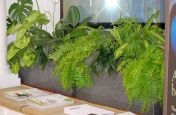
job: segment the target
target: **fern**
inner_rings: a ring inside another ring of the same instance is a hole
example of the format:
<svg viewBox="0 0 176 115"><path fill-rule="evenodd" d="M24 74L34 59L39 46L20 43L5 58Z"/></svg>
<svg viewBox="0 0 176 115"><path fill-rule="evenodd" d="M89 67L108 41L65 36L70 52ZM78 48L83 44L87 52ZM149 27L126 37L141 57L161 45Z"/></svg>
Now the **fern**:
<svg viewBox="0 0 176 115"><path fill-rule="evenodd" d="M164 61L164 56L163 51L155 46L150 46L147 50L147 51L142 54L139 59L134 60L127 64L125 69L122 74L124 80L124 84L125 88L128 98L131 103L134 101L141 101L143 102L143 106L142 110L145 111L147 111L152 103L155 103L160 102L162 105L163 89L163 85L164 77L163 70L164 64L163 59Z"/></svg>
<svg viewBox="0 0 176 115"><path fill-rule="evenodd" d="M134 101L140 101L144 102L142 108L143 112L148 110L151 104L159 102L162 104L163 90L163 84L164 68L163 70L164 64L164 53L163 49L164 45L164 31L156 25L151 24L152 20L158 16L158 12L152 16L149 20L145 26L143 26L132 19L121 19L118 23L119 26L114 26L114 29L111 30L111 33L114 37L117 43L116 49L114 53L115 57L115 59L118 63L117 67L117 71L121 73L123 77L124 81L124 85L128 98L131 103Z"/></svg>
<svg viewBox="0 0 176 115"><path fill-rule="evenodd" d="M54 70L53 75L58 76L59 81L62 83L64 89L68 89L71 90L73 86L75 86L79 88L82 87L88 87L92 86L92 82L89 69L87 68L86 61L88 57L92 55L93 51L94 53L99 46L98 44L97 44L100 38L99 31L100 30L90 29L92 30L87 30L87 34L86 36L82 36L73 40L71 37L71 35L67 35L70 39L60 46L51 54L50 54L49 58L55 60L57 65ZM60 73L60 75L57 74Z"/></svg>
<svg viewBox="0 0 176 115"><path fill-rule="evenodd" d="M99 42L97 42L101 45L100 46L97 50L92 57L92 58L89 63L90 69L99 76L104 71L108 73L110 76L111 74L111 72L115 70L116 65L117 65L115 60L114 59L114 52L116 48L117 42L115 42L115 40L109 31L103 30L105 31L102 31L100 36L101 38Z"/></svg>

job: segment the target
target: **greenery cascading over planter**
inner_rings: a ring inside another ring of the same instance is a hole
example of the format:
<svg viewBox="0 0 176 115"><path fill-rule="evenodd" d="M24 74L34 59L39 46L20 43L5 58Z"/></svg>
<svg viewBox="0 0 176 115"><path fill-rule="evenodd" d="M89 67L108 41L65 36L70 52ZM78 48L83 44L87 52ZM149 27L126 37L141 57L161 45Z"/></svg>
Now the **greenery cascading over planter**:
<svg viewBox="0 0 176 115"><path fill-rule="evenodd" d="M90 73L94 71L98 75L105 71L110 74L113 70L119 72L123 77L123 82L127 96L130 102L139 101L143 101L143 111L147 111L151 104L160 102L162 105L163 95L164 57L164 31L156 25L152 25L153 20L157 18L160 12L158 12L152 16L144 26L138 23L137 19L129 18L122 18L114 25L112 29L106 30L102 27L95 29L87 26L87 22L91 20L92 16L87 18L81 22L79 10L75 6L71 6L66 17L61 20L56 24L55 29L52 34L51 34L41 28L49 22L46 15L32 9L32 0L20 0L16 3L12 4L9 10L8 25L8 35L16 34L16 40L9 44L7 58L13 72L17 74L21 67L31 67L40 64L44 68L47 63L53 60L56 66L54 70L53 75L58 77L58 79L61 83L64 89L72 90L73 86L79 88L86 87L93 87L92 78ZM17 9L19 5L21 9Z"/></svg>
<svg viewBox="0 0 176 115"><path fill-rule="evenodd" d="M158 12L150 18L146 25L142 26L136 22L127 20L119 20L118 25L120 26L114 28L111 32L117 40L119 46L115 52L115 59L117 59L118 60L117 71L122 74L123 78L124 85L126 92L127 95L130 102L137 101L142 101L143 103L143 111L144 111L148 110L151 104L159 102L162 103L163 93L164 71L164 32L162 29L155 25L151 25L152 20L157 17L158 17L159 13L160 12Z"/></svg>

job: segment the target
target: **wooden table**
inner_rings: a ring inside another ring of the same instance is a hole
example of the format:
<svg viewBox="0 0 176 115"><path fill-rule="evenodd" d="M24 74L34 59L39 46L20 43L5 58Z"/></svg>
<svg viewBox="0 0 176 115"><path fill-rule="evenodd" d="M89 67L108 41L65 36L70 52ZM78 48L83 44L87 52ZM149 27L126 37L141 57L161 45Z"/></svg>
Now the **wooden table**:
<svg viewBox="0 0 176 115"><path fill-rule="evenodd" d="M9 91L13 91L17 90L31 88L29 87L24 85L20 85L22 86L11 88L5 89L1 89L0 92L0 106L3 106L12 110L14 110L22 113L26 115L67 115L65 114L64 113L64 107L67 107L65 106L58 107L46 109L44 110L40 110L32 108L29 106L24 102L16 102L12 100L8 99L3 96L3 92ZM119 110L108 107L103 106L95 104L89 103L88 102L76 99L74 99L75 103L72 105L68 105L70 106L82 104L86 104L86 103L94 106L109 110L116 112L114 113L119 113L124 112L123 110Z"/></svg>

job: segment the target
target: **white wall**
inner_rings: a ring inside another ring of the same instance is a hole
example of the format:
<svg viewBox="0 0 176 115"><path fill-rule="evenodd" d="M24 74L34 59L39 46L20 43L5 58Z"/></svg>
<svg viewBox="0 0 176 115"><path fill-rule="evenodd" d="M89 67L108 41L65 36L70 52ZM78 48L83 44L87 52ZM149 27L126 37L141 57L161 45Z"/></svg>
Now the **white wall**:
<svg viewBox="0 0 176 115"><path fill-rule="evenodd" d="M52 6L54 6L52 2L52 0L38 0L40 9L42 13L48 14L45 12L46 7L47 9L48 7L48 9L52 14L53 10L54 7ZM57 23L60 19L60 0L59 1L57 5L56 4L55 17L55 23ZM11 4L17 1L18 0L6 0L6 8L7 10L6 11L8 16L8 10ZM51 22L46 26L45 25L44 29L51 33L53 31ZM33 0L34 5L34 9L38 10L37 9L37 5L35 1L37 0ZM14 36L10 36L8 40L8 43L14 39ZM48 15L47 14L48 18L49 19L50 19Z"/></svg>

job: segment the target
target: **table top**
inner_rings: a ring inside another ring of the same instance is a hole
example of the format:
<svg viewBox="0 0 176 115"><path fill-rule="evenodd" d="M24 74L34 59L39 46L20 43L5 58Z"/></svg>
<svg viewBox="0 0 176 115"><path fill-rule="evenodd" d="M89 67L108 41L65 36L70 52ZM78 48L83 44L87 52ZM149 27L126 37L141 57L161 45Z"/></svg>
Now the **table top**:
<svg viewBox="0 0 176 115"><path fill-rule="evenodd" d="M65 114L64 113L64 107L67 107L76 105L85 104L89 104L100 108L109 110L115 112L116 114L119 113L125 112L125 111L112 108L100 105L87 102L82 100L76 99L73 98L74 102L74 104L67 106L69 105L65 106L62 106L50 108L43 110L35 109L31 107L24 102L16 102L12 100L8 99L3 96L3 92L19 90L24 89L31 88L31 87L23 85L20 86L12 88L2 89L0 89L0 105L10 109L13 110L20 112L26 115L67 115Z"/></svg>

